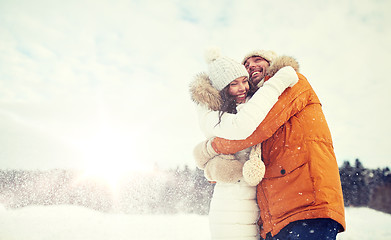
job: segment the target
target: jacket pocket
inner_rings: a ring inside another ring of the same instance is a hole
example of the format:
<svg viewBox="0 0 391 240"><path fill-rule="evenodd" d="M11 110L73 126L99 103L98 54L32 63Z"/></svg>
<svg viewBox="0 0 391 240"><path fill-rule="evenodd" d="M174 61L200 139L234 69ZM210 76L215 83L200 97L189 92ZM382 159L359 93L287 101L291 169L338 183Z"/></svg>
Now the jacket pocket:
<svg viewBox="0 0 391 240"><path fill-rule="evenodd" d="M273 218L277 218L284 217L284 215L290 215L297 211L302 211L307 207L315 203L315 194L314 185L311 176L308 163L302 160L303 162L292 161L291 164L286 164L282 166L272 168L267 177L263 179L262 186L270 213Z"/></svg>

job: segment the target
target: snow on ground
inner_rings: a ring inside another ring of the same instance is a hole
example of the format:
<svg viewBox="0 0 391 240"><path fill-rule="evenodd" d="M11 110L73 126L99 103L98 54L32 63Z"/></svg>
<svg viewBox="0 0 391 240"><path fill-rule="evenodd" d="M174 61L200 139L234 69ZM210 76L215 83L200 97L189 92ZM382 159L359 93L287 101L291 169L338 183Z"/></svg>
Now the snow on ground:
<svg viewBox="0 0 391 240"><path fill-rule="evenodd" d="M339 234L337 239L340 240L391 240L391 214L387 214L382 212L367 208L346 208L345 212L346 216L347 228L346 232Z"/></svg>
<svg viewBox="0 0 391 240"><path fill-rule="evenodd" d="M208 224L206 216L192 215L140 215L110 214L104 213L81 207L71 206L36 206L13 210L0 210L0 239L3 240L126 240L169 240L197 240L208 239Z"/></svg>
<svg viewBox="0 0 391 240"><path fill-rule="evenodd" d="M154 240L209 240L208 224L208 220L207 216L192 215L134 215L101 213L90 209L76 206L33 206L12 210L7 210L0 206L0 240L80 240ZM358 239L362 240L371 239L382 240L391 239L391 215L366 208L346 208L348 231L338 235L338 240L354 240Z"/></svg>

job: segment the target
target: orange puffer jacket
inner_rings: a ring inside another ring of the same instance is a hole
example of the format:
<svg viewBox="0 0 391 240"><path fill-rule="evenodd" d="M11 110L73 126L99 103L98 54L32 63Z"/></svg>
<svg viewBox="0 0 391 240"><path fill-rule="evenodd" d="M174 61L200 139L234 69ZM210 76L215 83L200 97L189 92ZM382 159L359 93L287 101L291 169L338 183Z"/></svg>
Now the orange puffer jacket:
<svg viewBox="0 0 391 240"><path fill-rule="evenodd" d="M304 219L325 218L333 219L342 225L342 232L346 226L345 222L343 196L338 168L333 148L331 135L318 98L306 78L299 73L299 82L294 86L286 90L280 97L278 101L252 135L244 140L229 140L218 138L213 139L212 145L216 152L224 154L232 154L244 149L262 142L262 158L266 167L265 177L257 187L257 198L261 216L259 222L261 229L261 236L265 237L268 232L274 235L291 222Z"/></svg>

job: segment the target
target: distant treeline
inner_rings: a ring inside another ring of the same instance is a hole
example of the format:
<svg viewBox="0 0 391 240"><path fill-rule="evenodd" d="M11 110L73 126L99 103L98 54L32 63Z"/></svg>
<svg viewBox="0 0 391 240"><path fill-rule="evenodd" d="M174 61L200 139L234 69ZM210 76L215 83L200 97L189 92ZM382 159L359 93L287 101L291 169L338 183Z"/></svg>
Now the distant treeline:
<svg viewBox="0 0 391 240"><path fill-rule="evenodd" d="M339 169L344 197L345 206L365 206L388 213L391 213L391 173L388 167L381 169L366 169L358 159L356 159L353 167L349 161L345 161Z"/></svg>
<svg viewBox="0 0 391 240"><path fill-rule="evenodd" d="M0 171L0 204L7 208L18 208L33 205L52 205L67 204L83 206L105 212L120 212L134 214L166 214L183 213L208 214L209 204L213 189L213 184L209 183L203 176L203 172L197 168L193 170L187 167L179 168L167 170L155 168L154 172L142 173L133 173L123 177L115 188L108 183L101 179L84 177L83 173L73 170L56 169L48 171L30 171L14 170Z"/></svg>
<svg viewBox="0 0 391 240"><path fill-rule="evenodd" d="M184 213L207 214L214 185L210 183L205 179L201 170L197 169L191 169L185 166L184 168L168 169L160 169L156 167L153 172L145 173L133 173L125 176L116 188L96 179L84 178L81 173L73 170L64 170L58 169L47 171L0 170L0 204L7 208L18 208L31 205L51 205L66 204L79 205L106 212L120 212L132 214L165 214ZM372 170L364 168L357 158L353 167L347 160L340 168L340 172L345 203L346 206L366 206L389 213L391 213L391 173L389 168Z"/></svg>

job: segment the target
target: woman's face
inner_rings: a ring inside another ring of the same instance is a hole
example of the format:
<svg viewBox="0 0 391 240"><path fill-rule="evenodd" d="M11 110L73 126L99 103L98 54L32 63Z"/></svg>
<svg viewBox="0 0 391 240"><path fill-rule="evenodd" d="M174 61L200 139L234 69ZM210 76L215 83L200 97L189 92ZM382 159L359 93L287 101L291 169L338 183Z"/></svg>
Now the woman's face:
<svg viewBox="0 0 391 240"><path fill-rule="evenodd" d="M228 92L228 94L234 97L237 103L244 103L246 99L249 88L248 78L246 77L239 77L231 82L229 85Z"/></svg>

